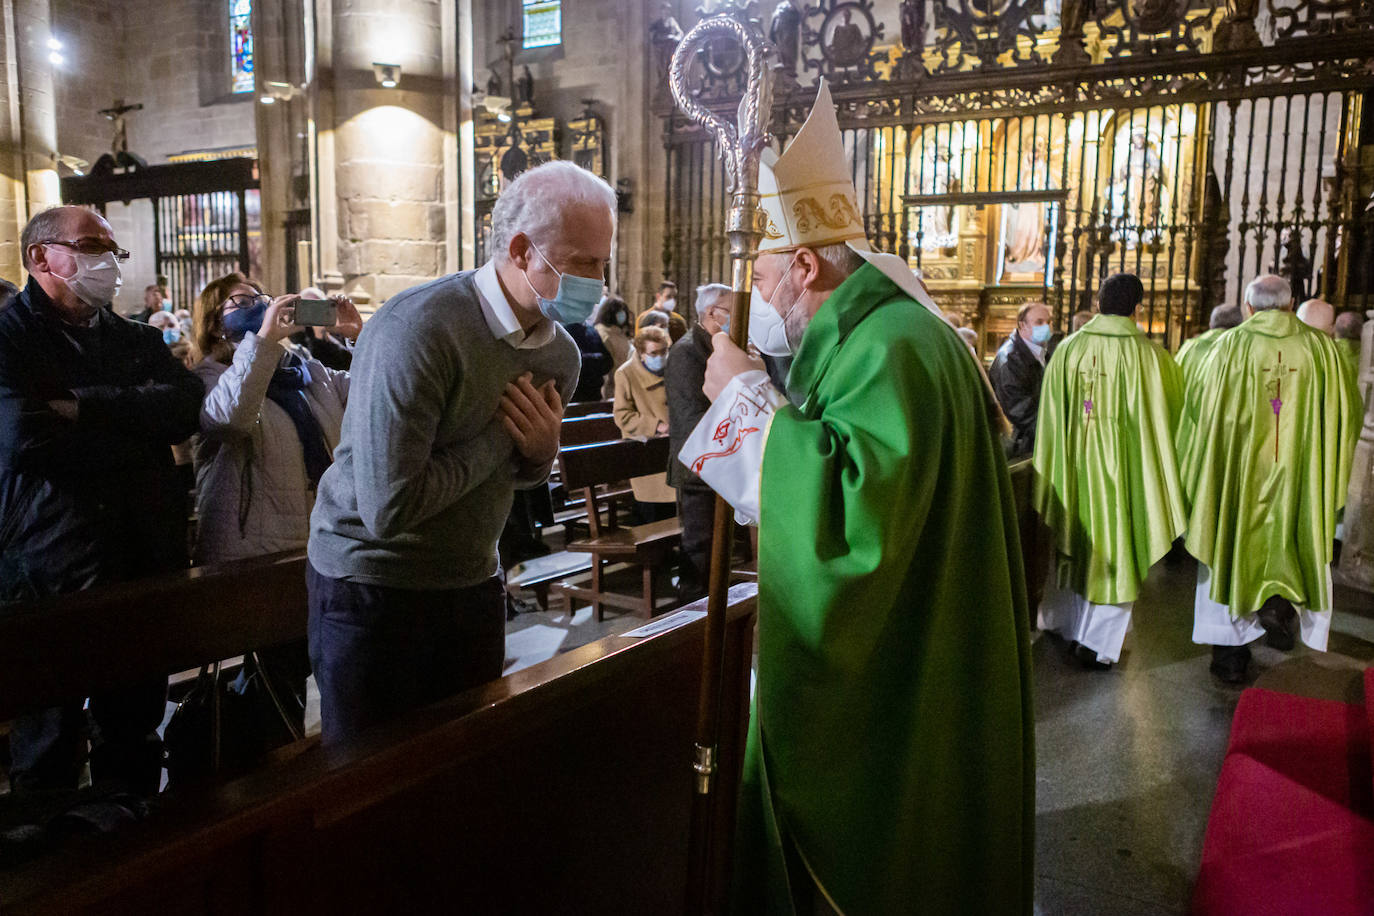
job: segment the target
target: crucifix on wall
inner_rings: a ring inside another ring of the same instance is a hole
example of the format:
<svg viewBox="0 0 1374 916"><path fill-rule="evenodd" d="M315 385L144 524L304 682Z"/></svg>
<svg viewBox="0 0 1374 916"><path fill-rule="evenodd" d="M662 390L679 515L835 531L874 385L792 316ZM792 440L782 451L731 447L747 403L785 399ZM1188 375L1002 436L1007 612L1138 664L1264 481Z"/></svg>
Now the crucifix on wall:
<svg viewBox="0 0 1374 916"><path fill-rule="evenodd" d="M123 99L116 98L110 108L99 110L99 114L114 122L114 133L111 150L117 158L121 154L127 154L127 128L125 115L133 111L143 110L142 103L125 104Z"/></svg>

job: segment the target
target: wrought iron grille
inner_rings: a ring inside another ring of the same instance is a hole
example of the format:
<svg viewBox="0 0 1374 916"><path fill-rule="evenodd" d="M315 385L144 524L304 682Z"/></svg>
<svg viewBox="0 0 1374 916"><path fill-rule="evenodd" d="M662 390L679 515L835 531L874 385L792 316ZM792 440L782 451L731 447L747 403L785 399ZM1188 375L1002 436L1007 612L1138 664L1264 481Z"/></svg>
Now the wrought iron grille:
<svg viewBox="0 0 1374 916"><path fill-rule="evenodd" d="M1204 323L1211 306L1238 301L1249 278L1272 271L1288 277L1299 297L1318 295L1340 306L1366 307L1374 242L1374 140L1362 102L1374 83L1369 52L1374 34L1370 3L1307 3L1257 11L1255 1L1219 6L1149 1L1097 4L1088 18L1080 0L1063 0L1052 10L1047 0L902 2L896 30L884 28L869 0L826 0L801 9L780 3L768 25L785 91L774 110L774 134L785 142L810 109L816 74L833 81L845 144L873 245L903 255L922 273L942 307L981 331L984 353L1011 329L1018 305L1038 298L1049 303L1062 327L1072 311L1089 307L1102 278L1119 270L1139 274L1148 292L1139 319L1155 337L1173 347ZM730 195L710 140L664 105L668 216L663 256L665 276L688 288L726 276L729 248L722 229ZM728 100L737 90L727 48L696 66L702 98Z"/></svg>

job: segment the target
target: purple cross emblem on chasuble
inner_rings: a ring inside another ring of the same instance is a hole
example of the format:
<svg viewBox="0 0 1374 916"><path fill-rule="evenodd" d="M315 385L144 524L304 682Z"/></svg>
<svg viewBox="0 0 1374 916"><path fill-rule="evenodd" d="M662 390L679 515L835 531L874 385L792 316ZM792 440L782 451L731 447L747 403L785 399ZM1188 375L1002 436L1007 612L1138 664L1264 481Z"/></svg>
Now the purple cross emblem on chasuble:
<svg viewBox="0 0 1374 916"><path fill-rule="evenodd" d="M1282 351L1277 352L1276 363L1272 366L1262 368L1262 372L1272 373L1266 387L1269 400L1275 419L1274 448L1274 459L1277 464L1279 458L1279 439L1281 412L1284 405L1282 398L1282 380L1286 374L1298 372L1295 367L1282 365Z"/></svg>
<svg viewBox="0 0 1374 916"><path fill-rule="evenodd" d="M1085 424L1091 422L1094 417L1094 411L1097 405L1095 400L1096 396L1096 384L1098 379L1105 377L1105 373L1097 369L1097 357L1093 356L1091 364L1091 368L1080 370L1080 374L1083 385L1083 407Z"/></svg>

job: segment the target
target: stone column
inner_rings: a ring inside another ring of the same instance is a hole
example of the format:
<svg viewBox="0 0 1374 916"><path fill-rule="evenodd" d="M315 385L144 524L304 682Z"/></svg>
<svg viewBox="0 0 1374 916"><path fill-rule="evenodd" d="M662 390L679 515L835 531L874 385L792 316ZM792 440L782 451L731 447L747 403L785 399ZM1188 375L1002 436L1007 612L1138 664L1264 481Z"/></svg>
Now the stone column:
<svg viewBox="0 0 1374 916"><path fill-rule="evenodd" d="M47 42L52 35L49 0L3 0L0 4L0 64L4 77L4 93L0 97L0 276L22 285L24 280L18 241L23 226L32 213L60 202L60 189L55 159L57 149L54 86Z"/></svg>
<svg viewBox="0 0 1374 916"><path fill-rule="evenodd" d="M416 0L401 4L388 0L335 0L319 23L319 32L330 32L327 45L320 45L320 92L328 96L318 108L321 246L329 245L327 221L333 219L335 258L320 252L326 282L375 307L394 294L447 272L456 253L447 236L457 230L457 190L447 187L456 171L446 160L455 153L457 83L452 45L456 34L455 0ZM390 89L378 84L373 63L397 64L402 69L398 86ZM331 171L333 189L322 173Z"/></svg>

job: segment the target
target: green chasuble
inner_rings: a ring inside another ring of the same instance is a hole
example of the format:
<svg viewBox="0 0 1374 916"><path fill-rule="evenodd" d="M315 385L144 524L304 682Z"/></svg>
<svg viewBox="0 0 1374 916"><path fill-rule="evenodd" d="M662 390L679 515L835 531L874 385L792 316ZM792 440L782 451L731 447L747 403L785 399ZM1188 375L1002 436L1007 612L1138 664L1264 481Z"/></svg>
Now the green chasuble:
<svg viewBox="0 0 1374 916"><path fill-rule="evenodd" d="M1053 532L1057 554L1068 559L1065 585L1095 604L1120 604L1136 600L1141 580L1183 531L1186 520L1173 443L1174 430L1183 399L1181 372L1167 352L1143 334L1130 317L1098 314L1059 347L1047 367L1042 386L1034 461L1036 472L1033 505Z"/></svg>
<svg viewBox="0 0 1374 916"><path fill-rule="evenodd" d="M767 436L760 483L758 677L741 798L733 910L746 915L812 912L804 894L817 885L840 913L1030 913L1033 898L1034 748L1027 609L1012 488L999 437L992 427L977 366L953 328L910 298L874 267L865 264L828 297L808 327L790 372L788 389L806 397L801 408L786 404L774 415Z"/></svg>
<svg viewBox="0 0 1374 916"><path fill-rule="evenodd" d="M1180 347L1174 359L1182 374L1185 389L1194 377L1198 374L1207 354L1220 337L1228 329L1218 328L1208 330L1184 342Z"/></svg>
<svg viewBox="0 0 1374 916"><path fill-rule="evenodd" d="M1264 309L1230 332L1215 347L1199 383L1189 391L1186 411L1197 418L1193 445L1180 471L1191 506L1186 544L1189 551L1212 570L1210 596L1237 616L1256 611L1267 598L1277 594L1314 611L1329 610L1327 588L1337 514L1344 504L1351 460L1361 420L1358 394L1331 338L1302 324L1293 312Z"/></svg>
<svg viewBox="0 0 1374 916"><path fill-rule="evenodd" d="M1360 341L1342 338L1334 341L1343 364L1350 378L1356 382L1357 390L1359 383L1358 379L1361 346Z"/></svg>

